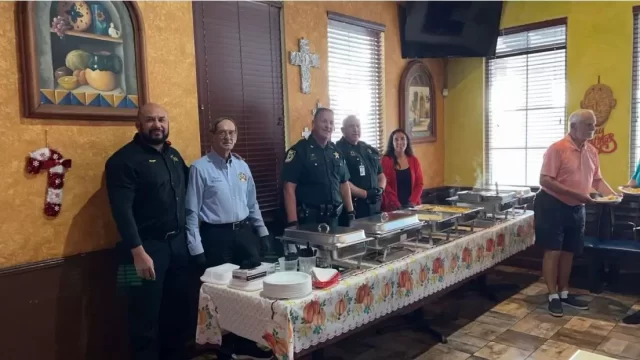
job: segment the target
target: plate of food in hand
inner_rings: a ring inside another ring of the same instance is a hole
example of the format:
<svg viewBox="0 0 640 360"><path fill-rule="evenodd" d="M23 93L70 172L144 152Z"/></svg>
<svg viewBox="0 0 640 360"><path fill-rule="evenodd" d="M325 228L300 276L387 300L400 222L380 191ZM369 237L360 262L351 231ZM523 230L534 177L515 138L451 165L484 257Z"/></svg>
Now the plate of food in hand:
<svg viewBox="0 0 640 360"><path fill-rule="evenodd" d="M629 195L633 195L640 196L640 188L636 187L624 186L619 186L618 189L623 193Z"/></svg>
<svg viewBox="0 0 640 360"><path fill-rule="evenodd" d="M615 195L610 195L608 196L602 196L594 198L594 202L599 203L605 203L614 204L619 203L622 201L622 197Z"/></svg>

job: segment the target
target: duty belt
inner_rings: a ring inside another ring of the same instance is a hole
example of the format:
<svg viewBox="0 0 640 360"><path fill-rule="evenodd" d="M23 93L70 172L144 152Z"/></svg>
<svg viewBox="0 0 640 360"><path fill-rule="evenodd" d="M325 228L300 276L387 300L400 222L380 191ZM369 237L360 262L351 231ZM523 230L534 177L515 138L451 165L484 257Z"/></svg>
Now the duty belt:
<svg viewBox="0 0 640 360"><path fill-rule="evenodd" d="M331 205L333 204L319 205L313 205L303 204L298 209L299 213L301 213L302 217L309 217L311 211L317 212L317 215L332 218L337 218L340 214L343 208L343 204Z"/></svg>

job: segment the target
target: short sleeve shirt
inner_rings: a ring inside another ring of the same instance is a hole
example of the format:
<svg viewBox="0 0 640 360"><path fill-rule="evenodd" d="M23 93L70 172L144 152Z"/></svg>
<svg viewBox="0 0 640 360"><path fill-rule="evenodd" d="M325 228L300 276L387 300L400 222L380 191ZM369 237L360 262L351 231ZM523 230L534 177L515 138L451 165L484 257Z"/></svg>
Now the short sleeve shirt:
<svg viewBox="0 0 640 360"><path fill-rule="evenodd" d="M590 144L586 141L580 148L575 144L568 134L561 140L551 145L546 152L544 156L541 174L555 179L563 185L574 190L585 194L589 193L594 180L601 179L599 159L597 150ZM572 206L581 205L579 202L572 198L556 193L549 189L543 187L543 190L568 205Z"/></svg>
<svg viewBox="0 0 640 360"><path fill-rule="evenodd" d="M343 156L334 143L330 142L324 147L320 146L311 135L308 139L302 139L287 151L282 172L282 181L296 184L296 203L316 206L323 205L336 205L342 203L342 198L340 192L340 184L349 181L349 173L345 164Z"/></svg>
<svg viewBox="0 0 640 360"><path fill-rule="evenodd" d="M336 145L343 155L350 175L350 182L354 185L364 190L368 190L377 186L378 182L378 175L382 173L382 169L380 161L380 156L378 150L367 144L361 141L354 145L343 138L336 143Z"/></svg>

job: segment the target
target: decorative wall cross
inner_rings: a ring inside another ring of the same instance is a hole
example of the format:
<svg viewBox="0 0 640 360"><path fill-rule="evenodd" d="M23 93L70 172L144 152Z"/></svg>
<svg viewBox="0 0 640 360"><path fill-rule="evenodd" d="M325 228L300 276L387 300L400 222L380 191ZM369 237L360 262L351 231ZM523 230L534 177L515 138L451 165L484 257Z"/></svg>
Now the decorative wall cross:
<svg viewBox="0 0 640 360"><path fill-rule="evenodd" d="M320 63L319 55L311 53L309 47L309 40L302 38L299 41L299 52L290 51L289 56L290 64L296 66L300 66L301 78L301 92L304 94L310 94L311 79L311 75L310 71L312 67L317 68L319 67Z"/></svg>
<svg viewBox="0 0 640 360"><path fill-rule="evenodd" d="M319 100L318 100L315 107L311 112L311 113L314 117L318 109L323 107L323 106L320 102Z"/></svg>

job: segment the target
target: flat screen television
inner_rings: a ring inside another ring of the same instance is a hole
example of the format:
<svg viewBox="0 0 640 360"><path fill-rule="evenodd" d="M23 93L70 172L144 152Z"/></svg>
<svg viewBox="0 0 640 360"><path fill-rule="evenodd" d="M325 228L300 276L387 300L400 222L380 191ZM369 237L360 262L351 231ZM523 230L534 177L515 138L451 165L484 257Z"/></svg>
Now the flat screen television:
<svg viewBox="0 0 640 360"><path fill-rule="evenodd" d="M503 5L502 1L409 1L398 5L398 11L400 30L401 49L403 58L481 57L494 56L499 31Z"/></svg>

